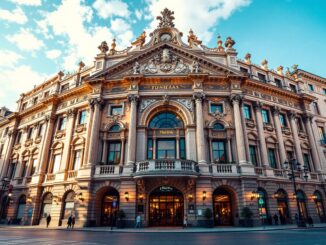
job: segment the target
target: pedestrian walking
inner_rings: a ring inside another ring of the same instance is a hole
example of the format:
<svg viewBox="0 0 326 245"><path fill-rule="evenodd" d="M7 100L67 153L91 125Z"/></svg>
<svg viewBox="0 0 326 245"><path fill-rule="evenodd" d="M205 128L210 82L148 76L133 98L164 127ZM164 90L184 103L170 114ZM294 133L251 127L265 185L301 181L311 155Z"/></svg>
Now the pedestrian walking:
<svg viewBox="0 0 326 245"><path fill-rule="evenodd" d="M67 222L67 229L70 228L71 228L72 222L72 215L70 215Z"/></svg>
<svg viewBox="0 0 326 245"><path fill-rule="evenodd" d="M136 224L135 228L141 228L141 216L138 214L136 218Z"/></svg>
<svg viewBox="0 0 326 245"><path fill-rule="evenodd" d="M46 219L47 229L51 221L51 216L49 213L46 218Z"/></svg>
<svg viewBox="0 0 326 245"><path fill-rule="evenodd" d="M187 216L184 217L183 226L185 228L187 228L188 225Z"/></svg>
<svg viewBox="0 0 326 245"><path fill-rule="evenodd" d="M274 221L274 224L277 225L278 225L279 219L278 215L275 213L273 217Z"/></svg>
<svg viewBox="0 0 326 245"><path fill-rule="evenodd" d="M311 216L308 216L307 222L308 220L309 227L313 227L314 225L313 224L313 220Z"/></svg>
<svg viewBox="0 0 326 245"><path fill-rule="evenodd" d="M297 213L295 215L295 221L297 225L299 222L299 217Z"/></svg>
<svg viewBox="0 0 326 245"><path fill-rule="evenodd" d="M75 222L75 216L72 216L72 230L74 228Z"/></svg>

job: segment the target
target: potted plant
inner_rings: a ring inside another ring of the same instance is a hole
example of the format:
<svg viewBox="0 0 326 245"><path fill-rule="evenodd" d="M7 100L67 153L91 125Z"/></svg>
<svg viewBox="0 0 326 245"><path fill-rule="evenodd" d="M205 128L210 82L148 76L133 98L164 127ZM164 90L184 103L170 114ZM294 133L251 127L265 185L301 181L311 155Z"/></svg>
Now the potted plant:
<svg viewBox="0 0 326 245"><path fill-rule="evenodd" d="M125 212L123 210L119 210L117 213L117 219L116 223L117 222L116 224L117 228L124 228L125 226L125 221L124 219L126 216Z"/></svg>
<svg viewBox="0 0 326 245"><path fill-rule="evenodd" d="M242 220L241 218L240 222L240 226L241 225L245 227L253 227L253 221L252 216L253 218L253 213L249 207L243 207L241 213Z"/></svg>
<svg viewBox="0 0 326 245"><path fill-rule="evenodd" d="M204 216L206 219L206 225L204 225L208 228L212 228L214 225L214 220L212 219L213 215L213 213L211 209L210 208L206 208L204 212Z"/></svg>

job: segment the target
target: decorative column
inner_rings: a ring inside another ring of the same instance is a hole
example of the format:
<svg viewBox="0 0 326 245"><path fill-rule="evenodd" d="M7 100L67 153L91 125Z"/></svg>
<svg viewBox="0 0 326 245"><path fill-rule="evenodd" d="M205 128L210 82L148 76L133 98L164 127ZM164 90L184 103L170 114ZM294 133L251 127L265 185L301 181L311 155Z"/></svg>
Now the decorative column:
<svg viewBox="0 0 326 245"><path fill-rule="evenodd" d="M260 145L261 161L262 166L270 167L269 166L268 157L267 153L267 149L265 140L264 129L261 111L261 103L259 102L255 102L257 103L254 103L255 112L257 124L258 136Z"/></svg>
<svg viewBox="0 0 326 245"><path fill-rule="evenodd" d="M206 96L202 93L199 92L194 94L194 98L196 103L196 131L197 151L197 156L198 164L205 164L207 163L205 157L205 145L204 130L203 111L202 106L202 102L205 97Z"/></svg>
<svg viewBox="0 0 326 245"><path fill-rule="evenodd" d="M241 119L243 130L244 142L245 146L245 150L247 162L252 164L251 162L249 148L249 144L247 132L246 127L246 121L244 115L244 111L243 109L244 103L241 103L240 109Z"/></svg>
<svg viewBox="0 0 326 245"><path fill-rule="evenodd" d="M242 122L241 120L240 103L243 97L239 94L232 94L230 98L231 102L233 106L234 119L234 123L236 136L236 146L239 164L241 165L243 164L247 164L246 157L246 153L244 140Z"/></svg>
<svg viewBox="0 0 326 245"><path fill-rule="evenodd" d="M101 112L101 107L103 103L103 101L101 97L96 97L98 98L93 98L89 101L91 108L93 111L93 121L91 126L90 139L89 149L88 158L88 165L96 165L98 155L99 137L100 120Z"/></svg>
<svg viewBox="0 0 326 245"><path fill-rule="evenodd" d="M9 137L9 141L7 146L7 150L5 154L3 163L1 171L1 179L3 179L3 177L6 177L8 170L9 165L9 161L10 161L13 148L15 142L16 134L17 134L16 127L13 127L15 128L8 132L7 136Z"/></svg>
<svg viewBox="0 0 326 245"><path fill-rule="evenodd" d="M108 142L105 138L103 141L103 147L101 161L102 162L105 164L107 164L108 152L108 144L107 144Z"/></svg>
<svg viewBox="0 0 326 245"><path fill-rule="evenodd" d="M312 115L306 114L303 117L303 119L307 133L310 147L311 147L311 152L313 161L314 169L318 172L320 172L322 168L321 167L320 160L318 154L316 143L314 139L314 137L311 124L312 124Z"/></svg>
<svg viewBox="0 0 326 245"><path fill-rule="evenodd" d="M127 96L130 103L130 114L129 123L128 142L128 146L127 165L131 166L135 163L136 149L136 137L137 117L137 103L139 96L134 94L131 94Z"/></svg>
<svg viewBox="0 0 326 245"><path fill-rule="evenodd" d="M233 162L232 153L232 151L231 138L229 135L227 138L228 152L228 156L229 162Z"/></svg>
<svg viewBox="0 0 326 245"><path fill-rule="evenodd" d="M304 163L303 158L302 152L300 144L300 140L298 136L298 129L297 129L295 113L291 112L288 112L288 117L290 120L292 134L294 142L295 149L297 161L302 164ZM289 161L292 159L288 159Z"/></svg>
<svg viewBox="0 0 326 245"><path fill-rule="evenodd" d="M118 165L123 166L125 153L125 138L122 138L121 141L121 149L120 164Z"/></svg>
<svg viewBox="0 0 326 245"><path fill-rule="evenodd" d="M281 165L285 162L287 157L284 145L284 141L283 137L282 130L280 122L279 113L279 108L277 107L273 107L272 110L274 120L274 124L276 129L277 137L278 142L279 150Z"/></svg>

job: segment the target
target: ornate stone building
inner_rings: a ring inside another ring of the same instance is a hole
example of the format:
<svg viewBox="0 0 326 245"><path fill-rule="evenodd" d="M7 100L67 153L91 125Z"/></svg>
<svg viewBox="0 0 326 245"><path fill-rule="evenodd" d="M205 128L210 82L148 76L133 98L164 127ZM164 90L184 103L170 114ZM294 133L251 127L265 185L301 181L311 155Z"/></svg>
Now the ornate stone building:
<svg viewBox="0 0 326 245"><path fill-rule="evenodd" d="M158 18L159 26L148 37L143 33L125 50L117 51L114 39L110 47L102 41L93 66L87 68L81 61L77 71L72 74L58 74L32 90L21 95L16 112L10 113L1 108L0 135L0 161L2 185L0 214L2 220L10 218L13 223L44 225L47 214L52 216L51 226L65 225L68 217L73 213L78 226L105 226L114 224L124 210L126 225L133 226L136 215L140 214L146 226L182 225L185 216L193 226L204 225L207 207L213 211L214 225L239 225L243 207L249 207L254 214L254 222L271 222L268 217L278 213L282 223L292 223L297 212L296 197L303 217L311 216L315 222L325 222L326 136L325 132L326 112L326 79L294 67L284 73L282 65L276 71L268 69L268 63L265 59L260 66L251 63L249 53L244 60L238 59L234 40L229 36L224 43L219 36L215 48L207 48L190 29L187 44L182 41L182 33L173 25L173 12L165 9ZM283 163L294 158L305 171L295 170L297 194Z"/></svg>

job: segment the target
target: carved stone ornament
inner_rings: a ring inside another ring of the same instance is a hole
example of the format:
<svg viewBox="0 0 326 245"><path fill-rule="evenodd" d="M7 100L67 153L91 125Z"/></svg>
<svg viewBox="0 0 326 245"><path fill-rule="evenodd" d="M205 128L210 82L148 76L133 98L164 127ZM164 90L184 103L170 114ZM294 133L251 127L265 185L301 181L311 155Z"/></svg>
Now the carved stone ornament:
<svg viewBox="0 0 326 245"><path fill-rule="evenodd" d="M237 103L241 103L243 99L243 96L239 94L232 94L230 97L230 101L232 104Z"/></svg>
<svg viewBox="0 0 326 245"><path fill-rule="evenodd" d="M192 29L190 29L188 37L188 42L190 47L195 47L202 44L202 41L198 39L198 38L194 33Z"/></svg>
<svg viewBox="0 0 326 245"><path fill-rule="evenodd" d="M192 99L177 99L176 101L182 104L183 105L191 112L193 111L193 104L191 100Z"/></svg>
<svg viewBox="0 0 326 245"><path fill-rule="evenodd" d="M235 44L235 41L230 37L228 37L225 42L225 46L229 49L232 49Z"/></svg>
<svg viewBox="0 0 326 245"><path fill-rule="evenodd" d="M225 114L218 111L218 110L214 111L216 112L210 113L215 119L219 120L225 117Z"/></svg>
<svg viewBox="0 0 326 245"><path fill-rule="evenodd" d="M201 71L200 66L198 62L199 61L193 61L192 67L191 70L192 73L199 73Z"/></svg>
<svg viewBox="0 0 326 245"><path fill-rule="evenodd" d="M139 100L139 96L135 94L132 94L128 95L128 101L131 102L137 102Z"/></svg>
<svg viewBox="0 0 326 245"><path fill-rule="evenodd" d="M157 18L156 19L160 21L158 25L158 28L167 27L174 27L174 25L173 20L175 19L173 15L174 15L174 11L168 10L170 9L165 8L161 13L162 16L157 16Z"/></svg>
<svg viewBox="0 0 326 245"><path fill-rule="evenodd" d="M141 68L139 63L136 61L133 67L133 74L140 74L140 68Z"/></svg>
<svg viewBox="0 0 326 245"><path fill-rule="evenodd" d="M144 30L138 38L137 36L137 38L134 42L130 43L134 46L137 46L142 47L144 44L146 40L146 33Z"/></svg>
<svg viewBox="0 0 326 245"><path fill-rule="evenodd" d="M149 106L155 102L156 102L156 99L144 99L141 101L140 108L140 112L142 112Z"/></svg>
<svg viewBox="0 0 326 245"><path fill-rule="evenodd" d="M105 54L109 49L106 41L103 41L98 47L98 49L102 52L100 53Z"/></svg>
<svg viewBox="0 0 326 245"><path fill-rule="evenodd" d="M92 98L88 100L90 101L88 101L90 106L93 107L96 105L102 105L104 104L104 100L100 97L96 97L98 98Z"/></svg>
<svg viewBox="0 0 326 245"><path fill-rule="evenodd" d="M116 115L109 115L108 118L109 125L112 125L113 123L117 123L121 121L122 117L122 115L118 114L114 114Z"/></svg>
<svg viewBox="0 0 326 245"><path fill-rule="evenodd" d="M202 101L203 100L205 99L205 94L203 93L197 92L199 93L194 93L193 95L193 99Z"/></svg>
<svg viewBox="0 0 326 245"><path fill-rule="evenodd" d="M163 95L163 104L165 105L169 104L169 102L170 98L169 98L168 94L164 94L166 95Z"/></svg>

